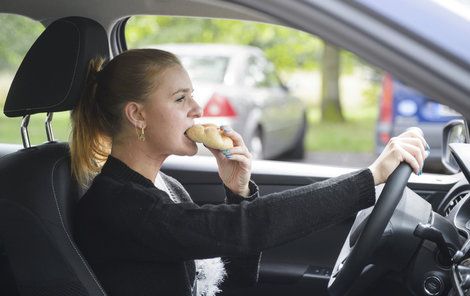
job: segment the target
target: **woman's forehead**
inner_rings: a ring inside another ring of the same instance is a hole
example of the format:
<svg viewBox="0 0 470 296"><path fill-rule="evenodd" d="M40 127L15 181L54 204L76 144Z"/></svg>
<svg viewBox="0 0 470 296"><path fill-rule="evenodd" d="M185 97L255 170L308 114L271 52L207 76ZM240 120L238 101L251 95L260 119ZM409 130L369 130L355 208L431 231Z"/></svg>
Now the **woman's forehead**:
<svg viewBox="0 0 470 296"><path fill-rule="evenodd" d="M159 81L159 88L171 95L176 94L180 92L188 93L186 92L192 93L193 89L191 81L187 73L183 67L177 65L168 68L161 72L158 79Z"/></svg>

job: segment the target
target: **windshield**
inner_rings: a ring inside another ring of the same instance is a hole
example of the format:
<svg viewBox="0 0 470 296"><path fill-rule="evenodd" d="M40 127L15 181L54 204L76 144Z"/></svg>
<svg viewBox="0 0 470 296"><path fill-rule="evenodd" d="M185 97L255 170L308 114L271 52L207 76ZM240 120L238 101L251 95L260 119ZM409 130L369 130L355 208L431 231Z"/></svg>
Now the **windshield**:
<svg viewBox="0 0 470 296"><path fill-rule="evenodd" d="M185 68L188 72L190 76L193 81L203 82L220 83L224 81L225 74L228 63L228 58L219 56L180 56L179 57Z"/></svg>
<svg viewBox="0 0 470 296"><path fill-rule="evenodd" d="M470 39L467 37L470 36L470 1L468 0L396 0L392 1L386 0L355 0L370 9L386 18L420 36L446 51L470 63Z"/></svg>

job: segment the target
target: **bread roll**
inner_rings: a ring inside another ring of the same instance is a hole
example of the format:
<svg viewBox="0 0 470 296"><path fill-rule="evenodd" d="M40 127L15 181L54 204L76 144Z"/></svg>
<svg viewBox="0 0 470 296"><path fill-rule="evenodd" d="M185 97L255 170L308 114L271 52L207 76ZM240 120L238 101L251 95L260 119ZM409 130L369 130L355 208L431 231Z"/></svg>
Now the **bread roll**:
<svg viewBox="0 0 470 296"><path fill-rule="evenodd" d="M233 143L232 139L224 135L222 130L217 126L213 124L196 124L190 128L186 131L186 135L192 140L196 142L202 143L206 146L212 148L222 150L233 148Z"/></svg>

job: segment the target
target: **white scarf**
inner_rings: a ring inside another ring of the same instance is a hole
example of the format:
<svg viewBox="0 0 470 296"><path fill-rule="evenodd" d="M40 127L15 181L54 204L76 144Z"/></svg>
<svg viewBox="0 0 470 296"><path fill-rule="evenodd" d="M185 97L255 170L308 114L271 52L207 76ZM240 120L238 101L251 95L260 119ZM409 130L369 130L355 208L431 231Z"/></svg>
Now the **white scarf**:
<svg viewBox="0 0 470 296"><path fill-rule="evenodd" d="M224 263L222 262L221 258L217 257L218 258L195 260L196 271L197 291L197 296L214 296L220 291L219 286L223 281L226 275L226 271L224 267ZM165 192L169 195L173 202L178 203L180 201L177 196L174 196L170 190L169 190L159 172L154 183L157 188Z"/></svg>
<svg viewBox="0 0 470 296"><path fill-rule="evenodd" d="M225 268L221 258L216 258L199 260L195 260L196 270L197 292L197 296L214 296L220 291L219 286L223 281L226 274Z"/></svg>

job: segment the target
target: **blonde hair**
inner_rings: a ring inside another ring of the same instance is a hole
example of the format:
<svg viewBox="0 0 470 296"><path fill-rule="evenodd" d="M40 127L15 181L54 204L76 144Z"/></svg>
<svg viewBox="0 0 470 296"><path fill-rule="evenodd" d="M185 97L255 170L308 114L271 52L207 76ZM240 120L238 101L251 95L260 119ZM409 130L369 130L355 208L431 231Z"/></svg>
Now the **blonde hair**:
<svg viewBox="0 0 470 296"><path fill-rule="evenodd" d="M182 65L177 57L171 53L156 49L133 49L120 54L107 63L103 58L98 57L89 62L86 84L83 94L75 108L71 111L72 130L70 142L72 165L72 173L80 185L87 186L94 177L99 173L111 150L113 138L121 132L123 109L127 102L132 101L143 103L158 84L157 75L165 69L175 65Z"/></svg>

